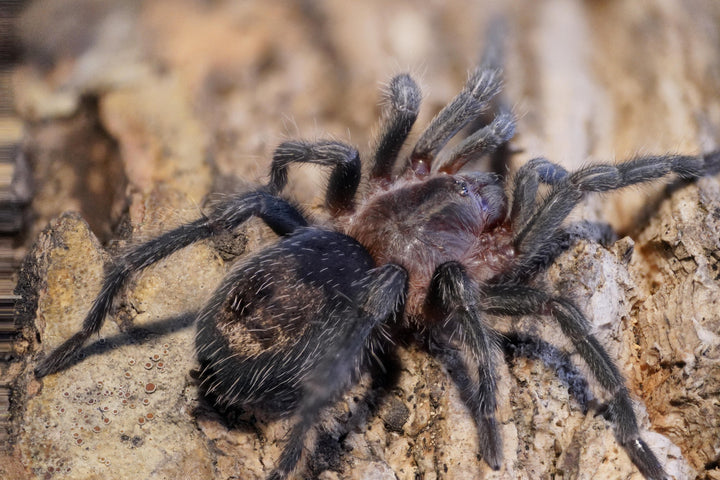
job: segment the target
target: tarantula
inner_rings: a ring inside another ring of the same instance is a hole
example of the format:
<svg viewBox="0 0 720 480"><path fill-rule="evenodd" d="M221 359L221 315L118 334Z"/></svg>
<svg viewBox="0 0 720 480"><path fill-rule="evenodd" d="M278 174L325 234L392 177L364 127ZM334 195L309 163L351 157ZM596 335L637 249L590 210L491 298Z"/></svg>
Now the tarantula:
<svg viewBox="0 0 720 480"><path fill-rule="evenodd" d="M421 93L410 75L400 74L390 81L372 160L364 176L358 150L338 141L285 141L274 151L268 184L248 193L238 194L212 207L206 216L129 250L109 267L102 288L79 331L42 361L35 371L38 378L60 370L91 335L99 331L118 293L131 275L193 243L239 227L251 217L260 217L278 236L277 243L238 261L198 315L196 344L202 390L221 408L258 408L281 415L296 414L296 421L270 479L283 479L296 469L314 428L325 410L373 363L377 351L389 351L398 332L414 331L426 337L431 349L446 365L477 425L481 455L491 468L500 469L502 442L495 414L500 337L485 317L538 315L552 318L580 354L599 384L612 395L607 408L619 442L646 478L666 478L662 465L640 436L629 393L620 371L590 330L588 319L570 299L555 296L527 284L555 252L562 222L588 192L603 192L657 179L671 173L690 179L720 170L720 150L699 156L662 155L641 157L615 165L599 164L571 172L541 157L521 166L509 188L498 174L459 171L469 160L492 153L514 136L514 115L497 98L502 83L497 59L490 48L461 91L429 124L405 160L398 165L402 148L418 115ZM282 197L290 164L314 163L331 169L324 201L331 217L327 225L312 225L301 209ZM457 133L491 111L493 118L450 149L444 147ZM538 195L540 185L547 185L547 195ZM358 188L364 179L365 191L358 196Z"/></svg>

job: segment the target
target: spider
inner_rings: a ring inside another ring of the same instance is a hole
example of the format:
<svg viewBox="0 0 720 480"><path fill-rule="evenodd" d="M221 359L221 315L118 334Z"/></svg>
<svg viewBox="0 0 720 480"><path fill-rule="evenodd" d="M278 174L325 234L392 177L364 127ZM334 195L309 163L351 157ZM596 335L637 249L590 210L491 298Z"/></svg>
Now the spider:
<svg viewBox="0 0 720 480"><path fill-rule="evenodd" d="M205 216L127 251L108 268L102 289L85 318L82 328L43 360L35 371L38 379L62 369L92 334L99 332L115 298L131 275L191 244L239 227L251 217L260 217L279 237L273 245L240 259L197 315L196 346L202 391L220 408L254 408L297 418L269 480L282 480L298 469L316 425L333 403L377 361L378 353L391 350L398 336L410 330L426 338L429 350L444 363L476 423L481 456L493 470L501 468L502 442L496 415L500 337L486 319L490 316L541 316L551 318L572 343L599 384L611 395L606 412L615 426L616 437L642 474L655 480L667 477L659 460L643 440L623 376L590 329L590 323L571 299L555 296L529 283L555 253L563 221L588 193L609 191L675 174L688 180L720 170L720 150L698 156L665 155L639 157L616 165L598 164L570 172L544 158L534 158L519 169L507 186L503 178L492 173L460 171L468 161L494 152L513 137L515 118L499 97L502 75L493 48L489 48L460 93L430 122L406 157L400 154L418 115L421 96L417 83L406 73L394 77L387 86L380 127L369 166L364 172L357 149L338 141L285 141L274 151L268 184L248 193L237 194L212 207ZM313 224L300 208L282 196L290 165L311 162L331 169L324 200L331 219L325 224ZM493 118L450 148L447 142L490 111ZM549 190L543 197L537 193L543 184Z"/></svg>

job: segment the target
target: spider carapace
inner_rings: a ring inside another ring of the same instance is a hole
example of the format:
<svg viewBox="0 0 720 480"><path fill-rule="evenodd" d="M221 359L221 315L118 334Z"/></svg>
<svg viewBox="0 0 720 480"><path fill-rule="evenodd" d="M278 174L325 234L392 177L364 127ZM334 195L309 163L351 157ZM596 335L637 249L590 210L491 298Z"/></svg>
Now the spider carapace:
<svg viewBox="0 0 720 480"><path fill-rule="evenodd" d="M455 175L439 174L427 179L415 179L411 181L401 181L397 188L380 193L365 205L350 219L347 228L349 235L358 240L372 255L377 265L393 263L403 266L409 277L408 297L405 303L405 313L409 320L421 318L422 324L434 317L427 309L425 299L436 267L446 262L459 261L476 281L486 281L509 265L513 256L512 242L508 227L502 224L506 208L503 188L492 175Z"/></svg>
<svg viewBox="0 0 720 480"><path fill-rule="evenodd" d="M223 408L258 408L297 419L269 479L283 479L299 468L304 450L311 450L313 431L329 408L383 352L394 348L394 335L411 329L428 340L429 351L445 363L476 423L482 458L495 470L502 466L502 441L496 416L497 366L501 358L498 334L487 320L489 316L542 316L552 319L580 355L600 386L610 394L607 415L615 425L616 437L641 472L648 478L667 478L662 465L642 439L624 378L591 330L588 320L571 299L555 296L530 283L556 251L563 221L587 193L613 190L675 174L688 180L720 170L720 151L698 156L666 155L640 157L621 163L592 165L571 173L541 157L528 161L508 183L495 174L461 171L468 161L492 153L512 138L516 121L499 96L502 74L492 48L470 75L465 87L427 126L407 156L400 154L419 111L421 92L410 75L398 75L388 83L380 126L366 170L356 149L338 141L287 141L275 149L268 183L252 192L237 194L210 208L205 217L130 249L108 268L101 293L92 305L81 330L43 360L35 370L38 378L59 371L92 334L98 332L128 277L187 245L239 227L252 216L261 218L280 238L271 246L239 259L198 315L196 341L202 389L211 400ZM311 163L331 168L324 201L331 219L321 226L312 224L301 210L282 196L290 164ZM446 145L457 133L477 123L480 117L490 119L450 147Z"/></svg>

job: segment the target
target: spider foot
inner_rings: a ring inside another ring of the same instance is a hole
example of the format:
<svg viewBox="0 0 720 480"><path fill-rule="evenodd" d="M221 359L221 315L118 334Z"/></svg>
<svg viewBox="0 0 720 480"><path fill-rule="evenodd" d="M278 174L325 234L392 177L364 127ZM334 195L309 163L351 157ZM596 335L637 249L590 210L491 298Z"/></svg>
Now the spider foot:
<svg viewBox="0 0 720 480"><path fill-rule="evenodd" d="M501 467L503 458L502 447L502 440L496 418L493 416L485 416L477 420L480 444L480 452L484 460L492 470L498 471Z"/></svg>
<svg viewBox="0 0 720 480"><path fill-rule="evenodd" d="M289 472L283 472L279 471L276 469L268 476L266 480L282 480L286 478L288 473Z"/></svg>
<svg viewBox="0 0 720 480"><path fill-rule="evenodd" d="M649 480L665 480L669 478L658 459L646 443L641 438L629 396L626 389L622 388L616 392L613 399L608 403L606 413L615 425L615 432L617 440L627 452L631 460L645 477Z"/></svg>
<svg viewBox="0 0 720 480"><path fill-rule="evenodd" d="M633 462L644 476L649 480L669 480L670 478L664 470L660 462L652 451L644 441L638 436L626 442L619 440Z"/></svg>
<svg viewBox="0 0 720 480"><path fill-rule="evenodd" d="M305 444L305 432L300 431L305 428L304 426L296 427L289 432L289 438L288 443L282 453L277 465L266 479L269 480L284 480L297 468L300 462Z"/></svg>
<svg viewBox="0 0 720 480"><path fill-rule="evenodd" d="M79 332L66 341L59 347L43 359L34 371L36 378L40 379L48 375L56 372L68 366L77 352L87 339L89 335L83 332Z"/></svg>

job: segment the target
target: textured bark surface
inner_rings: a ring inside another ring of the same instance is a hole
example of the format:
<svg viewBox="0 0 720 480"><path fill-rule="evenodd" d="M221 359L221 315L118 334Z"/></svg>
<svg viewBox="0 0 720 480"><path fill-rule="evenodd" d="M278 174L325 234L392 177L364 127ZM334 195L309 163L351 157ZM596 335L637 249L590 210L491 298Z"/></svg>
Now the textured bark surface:
<svg viewBox="0 0 720 480"><path fill-rule="evenodd" d="M419 128L458 91L479 54L486 22L499 12L507 18L506 95L520 119L509 171L540 154L571 169L597 161L620 160L638 154L707 151L718 147L720 120L720 5L712 0L598 1L426 2L421 8L413 2L225 2L174 0L143 3L80 0L38 2L21 24L30 56L16 75L17 108L27 121L27 149L34 174L37 241L25 262L21 283L23 338L15 347L25 360L14 367L18 377L14 398L14 457L0 464L0 476L12 478L263 478L280 454L288 422L269 422L260 415L228 420L200 398L195 385L192 317L238 254L258 249L273 236L254 221L238 235L190 247L134 277L98 339L86 347L83 361L38 383L31 374L36 361L76 330L101 284L103 266L114 253L198 216L210 192L229 193L262 181L274 146L286 137L335 137L366 149L378 112L378 83L405 69L418 75L425 93ZM567 223L574 241L536 283L576 301L627 378L645 438L674 478L720 479L720 183L717 176L686 185L665 183L589 198ZM591 377L568 367L556 350L519 345L501 369L500 418L504 443L503 469L494 473L478 457L475 427L446 372L425 351L411 344L398 349L397 378L383 389L355 389L336 406L307 468L320 479L642 478L613 437L612 426L597 412L606 397ZM500 330L536 334L569 353L574 352L548 318L490 319ZM305 167L292 170L291 194L311 210L318 211L324 173Z"/></svg>

